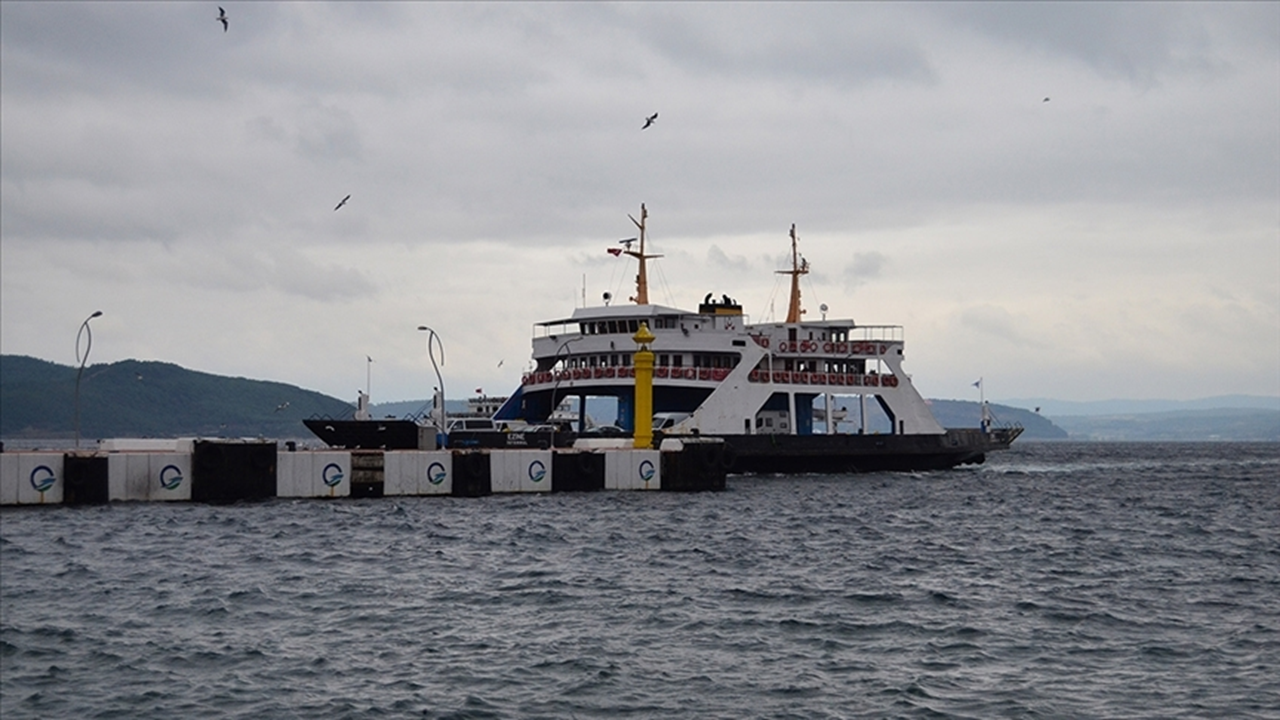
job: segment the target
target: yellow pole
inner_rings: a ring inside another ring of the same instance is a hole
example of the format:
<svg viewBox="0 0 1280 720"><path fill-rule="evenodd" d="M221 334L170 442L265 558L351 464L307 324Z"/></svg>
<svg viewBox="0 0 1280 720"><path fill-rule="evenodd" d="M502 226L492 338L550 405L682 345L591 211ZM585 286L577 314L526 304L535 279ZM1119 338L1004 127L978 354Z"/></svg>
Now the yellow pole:
<svg viewBox="0 0 1280 720"><path fill-rule="evenodd" d="M651 448L653 441L653 431L652 427L653 407L652 382L654 363L654 353L647 347L656 339L649 330L646 323L642 322L633 339L640 347L634 357L635 378L634 427L634 447L638 449Z"/></svg>

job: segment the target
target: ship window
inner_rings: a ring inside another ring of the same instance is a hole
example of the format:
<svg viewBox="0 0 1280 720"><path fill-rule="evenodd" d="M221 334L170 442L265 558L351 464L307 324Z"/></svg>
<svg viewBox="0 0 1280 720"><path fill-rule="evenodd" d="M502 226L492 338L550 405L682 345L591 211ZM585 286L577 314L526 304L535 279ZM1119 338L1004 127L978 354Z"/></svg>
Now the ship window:
<svg viewBox="0 0 1280 720"><path fill-rule="evenodd" d="M613 354L609 356L609 366L617 366L619 363L618 356L617 354Z"/></svg>
<svg viewBox="0 0 1280 720"><path fill-rule="evenodd" d="M639 331L639 320L633 319L627 321L629 332L633 334Z"/></svg>
<svg viewBox="0 0 1280 720"><path fill-rule="evenodd" d="M669 356L666 354L658 354L658 366L669 366Z"/></svg>
<svg viewBox="0 0 1280 720"><path fill-rule="evenodd" d="M788 328L788 340L792 342L796 341L796 328Z"/></svg>
<svg viewBox="0 0 1280 720"><path fill-rule="evenodd" d="M672 367L682 367L683 363L683 355L677 354L672 356Z"/></svg>
<svg viewBox="0 0 1280 720"><path fill-rule="evenodd" d="M589 366L590 367L594 367L597 365L596 358L595 356L591 356L588 358Z"/></svg>
<svg viewBox="0 0 1280 720"><path fill-rule="evenodd" d="M621 357L621 362L622 366L627 367L631 365L631 354L622 354Z"/></svg>
<svg viewBox="0 0 1280 720"><path fill-rule="evenodd" d="M612 320L608 322L608 332L612 334L613 333L618 333L617 322Z"/></svg>

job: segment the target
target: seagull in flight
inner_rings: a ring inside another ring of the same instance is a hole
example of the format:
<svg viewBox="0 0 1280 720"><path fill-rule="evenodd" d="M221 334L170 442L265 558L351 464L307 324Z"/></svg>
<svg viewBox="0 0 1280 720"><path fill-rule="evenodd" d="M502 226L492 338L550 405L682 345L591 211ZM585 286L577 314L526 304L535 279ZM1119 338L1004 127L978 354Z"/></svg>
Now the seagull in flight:
<svg viewBox="0 0 1280 720"><path fill-rule="evenodd" d="M642 130L647 128L654 124L658 117L658 113L656 112L645 119L645 123L642 127Z"/></svg>
<svg viewBox="0 0 1280 720"><path fill-rule="evenodd" d="M351 194L348 194L335 206L334 211L337 211L347 203L351 196Z"/></svg>
<svg viewBox="0 0 1280 720"><path fill-rule="evenodd" d="M274 412L279 412L289 407L290 404L289 401L285 401L276 407Z"/></svg>
<svg viewBox="0 0 1280 720"><path fill-rule="evenodd" d="M228 31L228 19L225 10L219 5L219 15L216 19L222 23L224 27L224 32Z"/></svg>
<svg viewBox="0 0 1280 720"><path fill-rule="evenodd" d="M1045 97L1042 102L1046 102L1046 103L1050 101L1050 99L1049 97Z"/></svg>

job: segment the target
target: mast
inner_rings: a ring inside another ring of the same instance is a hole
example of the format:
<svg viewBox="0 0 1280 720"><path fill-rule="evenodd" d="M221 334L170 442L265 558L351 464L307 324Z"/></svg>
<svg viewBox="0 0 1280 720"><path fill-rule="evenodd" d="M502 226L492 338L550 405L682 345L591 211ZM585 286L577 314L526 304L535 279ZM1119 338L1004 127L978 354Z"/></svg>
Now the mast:
<svg viewBox="0 0 1280 720"><path fill-rule="evenodd" d="M646 260L663 257L659 255L646 255L645 250L647 211L646 207L642 202L639 222L628 213L629 217L639 230L639 251L631 250L629 242L624 252L628 255L637 259L639 264L636 280L637 289L635 297L629 298L635 303L641 305L649 304L647 288L647 269Z"/></svg>
<svg viewBox="0 0 1280 720"><path fill-rule="evenodd" d="M797 245L798 239L794 222L790 231L792 250L792 269L775 271L779 274L791 274L790 296L787 316L785 322L790 323L796 323L801 321L801 316L804 312L801 306L801 296L799 282L799 276L809 273L809 264L798 252Z"/></svg>

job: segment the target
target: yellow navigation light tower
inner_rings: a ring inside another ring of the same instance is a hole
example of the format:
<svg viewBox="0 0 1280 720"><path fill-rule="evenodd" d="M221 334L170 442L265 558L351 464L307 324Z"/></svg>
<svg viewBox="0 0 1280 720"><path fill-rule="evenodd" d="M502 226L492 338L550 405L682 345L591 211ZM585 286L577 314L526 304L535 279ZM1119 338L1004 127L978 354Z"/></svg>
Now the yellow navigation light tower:
<svg viewBox="0 0 1280 720"><path fill-rule="evenodd" d="M640 347L634 356L635 384L634 421L634 448L641 449L650 448L653 443L653 384L654 354L648 347L656 338L649 330L646 322L641 322L638 330L632 338Z"/></svg>

